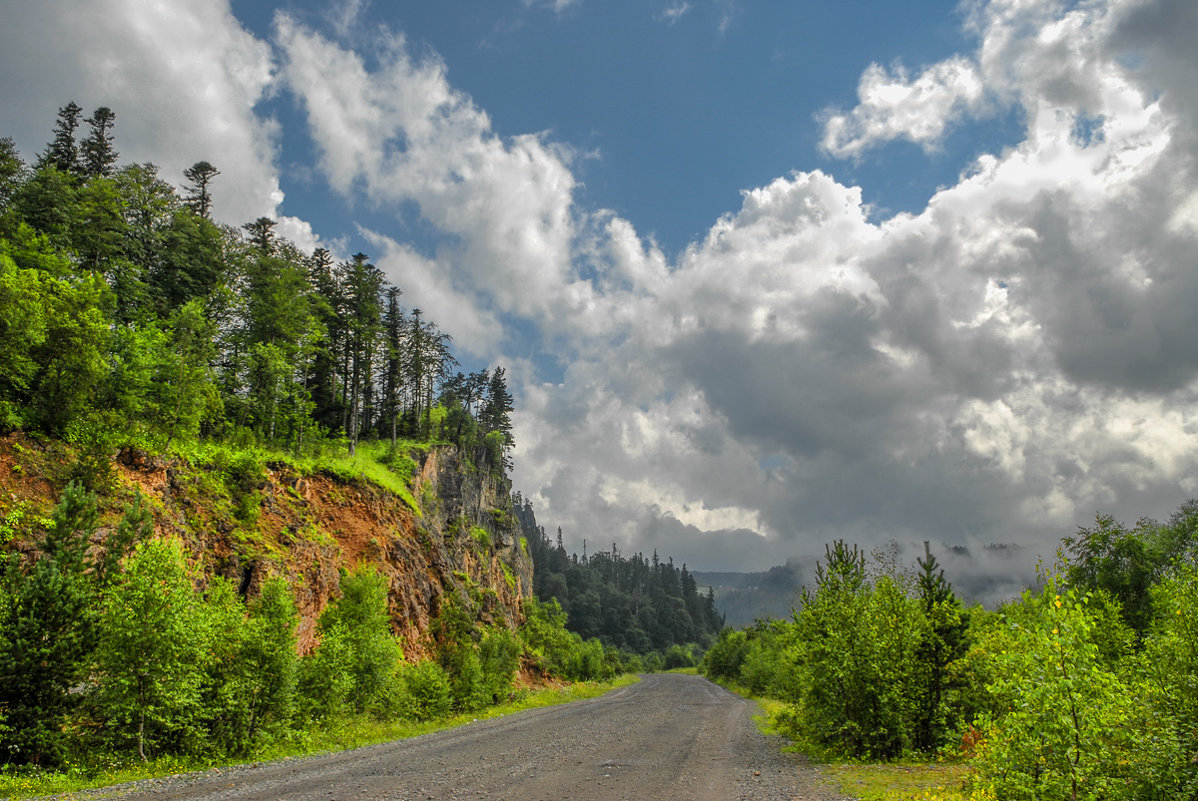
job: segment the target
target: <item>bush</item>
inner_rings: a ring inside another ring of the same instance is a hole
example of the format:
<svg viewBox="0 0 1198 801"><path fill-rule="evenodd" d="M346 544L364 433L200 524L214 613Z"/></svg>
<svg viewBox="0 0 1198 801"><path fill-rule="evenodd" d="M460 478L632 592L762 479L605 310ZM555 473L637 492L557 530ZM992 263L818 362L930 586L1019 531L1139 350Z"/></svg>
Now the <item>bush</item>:
<svg viewBox="0 0 1198 801"><path fill-rule="evenodd" d="M741 682L741 671L748 648L748 636L745 630L727 628L722 631L716 641L707 652L703 661L702 672L711 679L724 679L736 682Z"/></svg>
<svg viewBox="0 0 1198 801"><path fill-rule="evenodd" d="M1008 621L1007 642L994 656L997 678L991 689L1011 704L1001 719L986 722L987 742L976 763L983 778L998 798L1036 800L1044 798L1128 798L1127 763L1138 719L1132 689L1110 666L1103 663L1096 637L1096 617L1088 607L1088 598L1075 590L1066 590L1051 578L1037 596L1029 591Z"/></svg>
<svg viewBox="0 0 1198 801"><path fill-rule="evenodd" d="M319 626L322 633L337 630L336 637L343 640L344 655L339 657L345 663L338 667L350 679L345 702L357 712L385 713L387 705L386 696L393 690L388 685L393 681L396 669L403 657L402 648L391 631L387 580L371 567L362 566L349 573L343 573L341 580L342 597L333 602L320 617Z"/></svg>
<svg viewBox="0 0 1198 801"><path fill-rule="evenodd" d="M125 571L109 592L100 621L97 660L99 670L98 707L116 741L136 750L142 760L155 753L184 752L196 749L204 672L208 659L204 622L199 618L193 581L178 543L151 540L138 546Z"/></svg>
<svg viewBox="0 0 1198 801"><path fill-rule="evenodd" d="M319 646L298 662L298 690L300 711L304 718L314 721L331 718L348 712L351 707L349 700L354 688L352 666L354 658L348 631L342 625L334 625L323 629Z"/></svg>
<svg viewBox="0 0 1198 801"><path fill-rule="evenodd" d="M676 644L667 648L663 655L663 661L664 669L669 670L679 668L684 668L693 667L697 664L693 654L693 645L686 646Z"/></svg>
<svg viewBox="0 0 1198 801"><path fill-rule="evenodd" d="M404 716L417 721L435 720L449 715L453 700L449 677L437 662L430 660L425 660L405 667L401 671L401 676L406 688L407 705Z"/></svg>
<svg viewBox="0 0 1198 801"><path fill-rule="evenodd" d="M802 728L797 734L810 742L857 757L886 758L898 756L913 745L919 683L917 649L927 634L927 622L914 600L909 598L893 577L882 576L872 584L823 584L813 596L806 597L796 620L798 641L802 644L797 662L796 689Z"/></svg>

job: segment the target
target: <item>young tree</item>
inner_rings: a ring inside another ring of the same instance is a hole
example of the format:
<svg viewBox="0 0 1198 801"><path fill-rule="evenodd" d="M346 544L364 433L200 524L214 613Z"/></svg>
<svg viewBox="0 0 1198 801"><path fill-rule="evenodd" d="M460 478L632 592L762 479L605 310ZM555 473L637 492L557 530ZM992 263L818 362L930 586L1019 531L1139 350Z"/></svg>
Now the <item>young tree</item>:
<svg viewBox="0 0 1198 801"><path fill-rule="evenodd" d="M9 602L0 626L0 707L7 711L8 736L2 738L10 759L19 762L54 765L62 758L65 741L61 727L73 702L68 691L79 680L94 643L94 620L91 588L85 574L87 545L99 521L95 497L76 484L70 484L53 512L52 521L39 545L42 554L27 575L21 572L17 559L9 557L4 583Z"/></svg>
<svg viewBox="0 0 1198 801"><path fill-rule="evenodd" d="M204 623L197 616L197 602L193 581L178 543L152 539L139 545L122 575L107 596L100 621L97 653L99 709L114 732L135 743L138 756L145 762L152 753L168 750L184 750L193 743L206 662L206 637L197 635Z"/></svg>
<svg viewBox="0 0 1198 801"><path fill-rule="evenodd" d="M0 581L0 594L8 602L0 604L0 708L6 712L7 728L0 732L0 747L10 761L56 766L64 755L67 738L63 724L82 696L72 691L85 675L96 641L96 600L107 579L133 540L145 532L148 514L136 503L128 509L116 533L108 536L103 558L90 559L87 551L98 526L99 514L95 495L73 482L65 490L37 547L41 554L27 574L21 571L17 558L10 557Z"/></svg>
<svg viewBox="0 0 1198 801"><path fill-rule="evenodd" d="M403 655L399 642L392 633L388 601L388 585L386 579L371 567L361 566L353 571L342 575L341 584L342 595L322 614L319 624L322 632L342 628L351 655L348 673L353 681L348 701L359 711L375 711Z"/></svg>
<svg viewBox="0 0 1198 801"><path fill-rule="evenodd" d="M917 560L917 579L918 599L928 623L926 635L917 652L918 663L923 672L923 689L920 694L918 716L915 729L915 746L919 751L933 751L939 744L951 725L943 703L945 694L950 685L949 670L951 664L963 656L968 646L966 639L967 624L960 603L925 540L923 557Z"/></svg>
<svg viewBox="0 0 1198 801"><path fill-rule="evenodd" d="M250 743L255 743L265 734L279 729L290 719L295 698L297 675L296 636L297 614L290 586L282 577L276 577L265 582L258 597L250 603L246 638L241 657L246 678L244 693L249 712L247 738Z"/></svg>

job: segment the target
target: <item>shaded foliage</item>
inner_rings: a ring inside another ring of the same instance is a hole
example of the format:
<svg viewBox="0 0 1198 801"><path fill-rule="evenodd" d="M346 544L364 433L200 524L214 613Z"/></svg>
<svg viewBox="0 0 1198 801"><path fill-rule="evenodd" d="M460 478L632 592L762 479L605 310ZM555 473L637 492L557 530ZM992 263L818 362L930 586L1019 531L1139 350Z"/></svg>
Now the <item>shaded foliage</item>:
<svg viewBox="0 0 1198 801"><path fill-rule="evenodd" d="M542 527L538 526L532 506L517 495L512 503L534 564L533 592L543 604L556 603L567 613L567 628L585 638L597 638L606 646L638 654L661 653L663 657L668 648L694 643L705 649L724 625L716 610L712 591L702 593L687 566L676 567L671 557L662 563L654 553L648 560L642 554L622 555L615 544L607 551L568 555L558 530L557 540L551 543Z"/></svg>

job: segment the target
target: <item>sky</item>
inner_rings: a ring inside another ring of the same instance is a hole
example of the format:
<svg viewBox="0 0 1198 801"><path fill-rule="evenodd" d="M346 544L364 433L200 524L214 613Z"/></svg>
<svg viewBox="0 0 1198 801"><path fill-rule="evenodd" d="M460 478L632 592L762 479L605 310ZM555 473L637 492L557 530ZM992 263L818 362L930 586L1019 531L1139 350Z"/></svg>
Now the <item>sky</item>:
<svg viewBox="0 0 1198 801"><path fill-rule="evenodd" d="M755 570L817 555L836 537L868 547L924 542L985 555L987 544L1017 545L1029 565L1098 513L1163 518L1198 491L1198 10L1193 0L969 0L965 2L844 0L446 0L431 4L363 0L0 0L0 127L30 159L46 146L60 105L111 106L122 162L154 162L171 182L201 158L217 165L214 216L235 225L269 214L301 248L326 247L341 257L363 250L452 340L464 366L504 365L516 401L513 481L550 531L560 526L572 548L656 551L698 570Z"/></svg>

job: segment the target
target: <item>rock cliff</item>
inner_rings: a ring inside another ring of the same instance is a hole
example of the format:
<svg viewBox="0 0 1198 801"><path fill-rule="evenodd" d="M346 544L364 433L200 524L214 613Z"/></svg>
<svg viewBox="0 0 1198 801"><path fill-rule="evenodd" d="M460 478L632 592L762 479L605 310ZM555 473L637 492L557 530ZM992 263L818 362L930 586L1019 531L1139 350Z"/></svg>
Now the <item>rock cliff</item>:
<svg viewBox="0 0 1198 801"><path fill-rule="evenodd" d="M310 650L316 642L316 620L332 598L339 596L341 571L366 561L389 579L393 630L403 637L409 658L425 652L430 622L450 596L471 609L482 623L514 627L520 620L519 601L532 593L532 563L510 508L510 486L506 478L476 467L452 446L439 446L411 454L417 466L408 482L412 494L407 499L366 480L322 472L304 473L281 461L252 466L163 459L132 448L123 449L114 461L105 522L113 526L124 499L138 490L151 501L157 533L181 538L204 575L221 575L233 581L243 595L253 596L266 578L280 573L290 578L300 614L300 651ZM9 547L32 548L21 529L49 511L58 499L70 454L64 445L13 435L0 439L0 531L7 525ZM101 528L93 539L100 548L108 529Z"/></svg>

